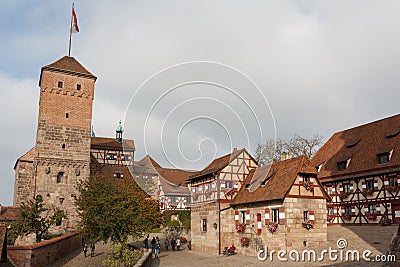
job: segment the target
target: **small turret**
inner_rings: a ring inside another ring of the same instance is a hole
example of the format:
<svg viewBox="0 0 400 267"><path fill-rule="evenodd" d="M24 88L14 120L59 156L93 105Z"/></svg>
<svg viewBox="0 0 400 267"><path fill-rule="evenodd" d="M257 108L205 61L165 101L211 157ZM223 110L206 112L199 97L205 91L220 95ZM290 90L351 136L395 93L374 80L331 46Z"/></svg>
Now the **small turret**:
<svg viewBox="0 0 400 267"><path fill-rule="evenodd" d="M119 124L116 129L116 140L118 143L122 143L123 140L122 135L124 130L123 129L122 124L121 126L121 121L119 121Z"/></svg>

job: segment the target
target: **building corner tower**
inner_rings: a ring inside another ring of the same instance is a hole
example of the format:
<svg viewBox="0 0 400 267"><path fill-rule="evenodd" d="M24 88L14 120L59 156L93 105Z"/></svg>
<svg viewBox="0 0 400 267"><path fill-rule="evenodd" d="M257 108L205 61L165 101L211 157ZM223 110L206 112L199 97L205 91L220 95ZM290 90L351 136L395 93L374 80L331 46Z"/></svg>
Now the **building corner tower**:
<svg viewBox="0 0 400 267"><path fill-rule="evenodd" d="M89 179L90 173L90 157L92 110L96 77L87 70L73 57L64 56L52 64L42 67L39 81L40 93L38 123L36 142L33 160L33 179L31 187L34 195L41 195L47 205L58 207L67 212L69 218L60 226L64 229L74 229L79 221L74 204L74 197L77 193L77 186L80 181Z"/></svg>

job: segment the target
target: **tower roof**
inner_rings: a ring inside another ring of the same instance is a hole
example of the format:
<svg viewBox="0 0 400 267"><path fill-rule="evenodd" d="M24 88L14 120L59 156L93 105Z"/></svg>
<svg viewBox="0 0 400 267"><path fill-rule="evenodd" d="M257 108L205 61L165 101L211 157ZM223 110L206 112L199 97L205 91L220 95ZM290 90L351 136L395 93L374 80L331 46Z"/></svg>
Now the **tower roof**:
<svg viewBox="0 0 400 267"><path fill-rule="evenodd" d="M42 75L42 71L46 70L65 73L74 75L93 79L97 80L97 77L95 76L85 68L82 64L77 61L74 57L65 56L50 64L43 67L42 68L40 78ZM40 86L40 82L39 80L39 84Z"/></svg>

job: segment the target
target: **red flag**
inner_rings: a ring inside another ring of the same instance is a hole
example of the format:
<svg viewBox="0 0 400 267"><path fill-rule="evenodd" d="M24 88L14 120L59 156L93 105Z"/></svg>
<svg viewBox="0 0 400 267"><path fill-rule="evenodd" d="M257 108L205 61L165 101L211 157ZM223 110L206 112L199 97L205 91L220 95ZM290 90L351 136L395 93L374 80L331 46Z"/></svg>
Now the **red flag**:
<svg viewBox="0 0 400 267"><path fill-rule="evenodd" d="M75 33L79 32L78 22L77 21L77 17L74 9L74 5L72 8L72 19L71 28L71 32Z"/></svg>

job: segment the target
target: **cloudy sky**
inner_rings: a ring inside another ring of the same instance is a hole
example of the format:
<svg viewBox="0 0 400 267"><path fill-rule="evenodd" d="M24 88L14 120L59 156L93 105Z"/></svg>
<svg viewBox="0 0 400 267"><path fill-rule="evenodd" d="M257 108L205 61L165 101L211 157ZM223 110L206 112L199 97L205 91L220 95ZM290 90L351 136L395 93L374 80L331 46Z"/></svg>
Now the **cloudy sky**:
<svg viewBox="0 0 400 267"><path fill-rule="evenodd" d="M232 147L247 147L251 153L263 138L288 138L296 134L308 137L318 133L327 139L334 132L399 113L400 55L400 1L141 1L77 1L75 5L80 32L73 35L72 55L97 76L93 116L93 124L97 136L113 137L118 120L124 120L125 138L134 139L137 145L136 159L148 153L162 164L194 169L203 167L212 158L229 152ZM71 1L40 1L17 0L2 2L0 13L0 31L1 37L0 62L1 114L0 205L12 205L14 175L13 167L17 158L34 146L37 122L40 68L67 54L71 5Z"/></svg>

